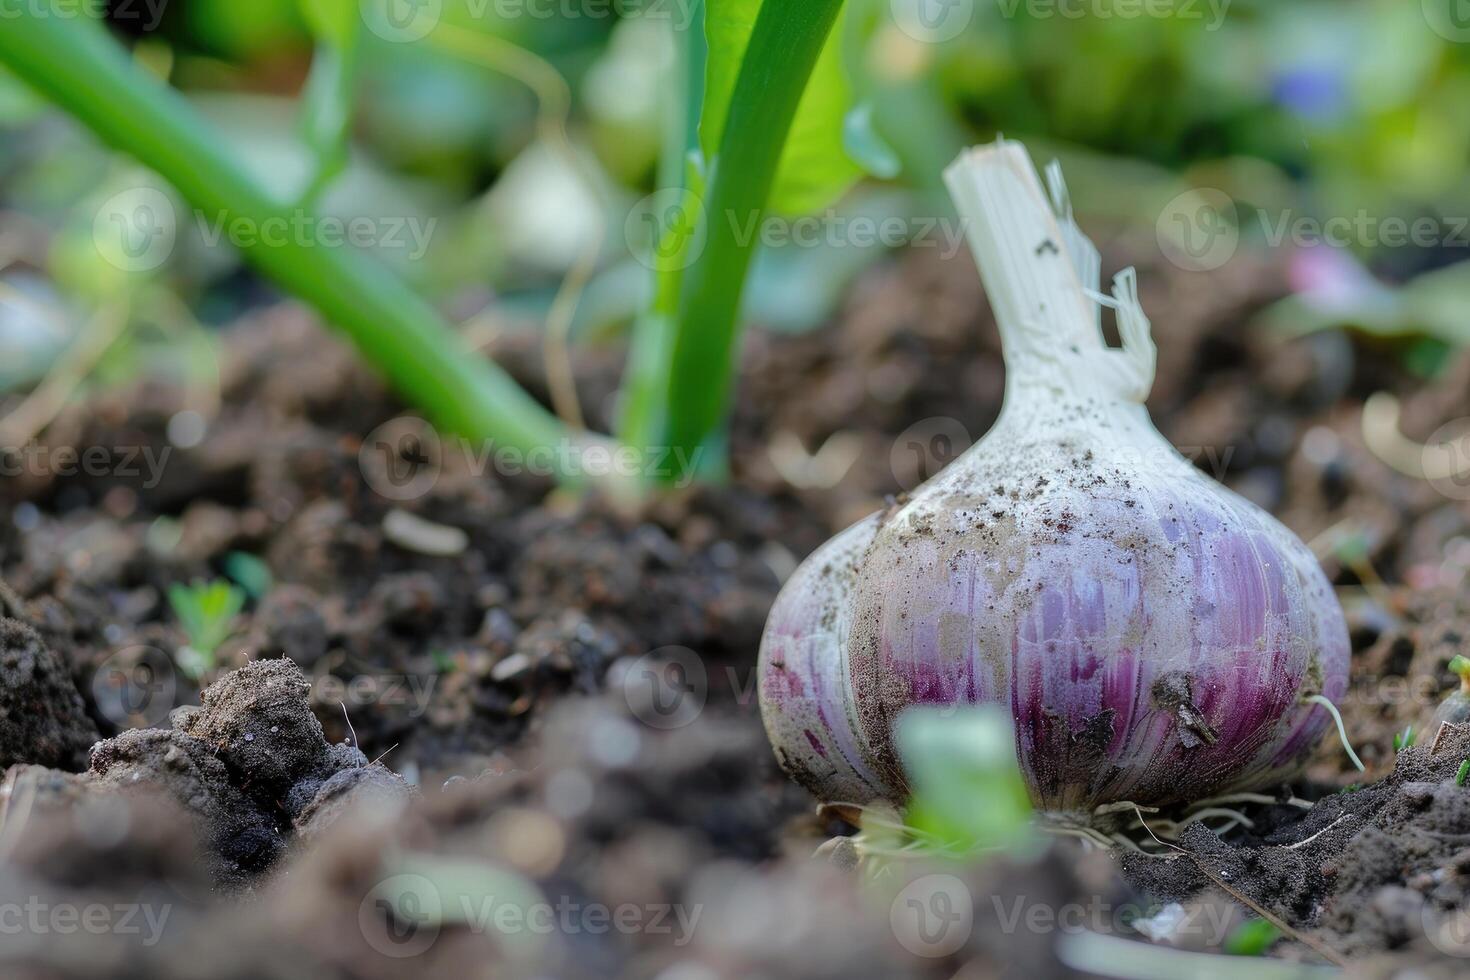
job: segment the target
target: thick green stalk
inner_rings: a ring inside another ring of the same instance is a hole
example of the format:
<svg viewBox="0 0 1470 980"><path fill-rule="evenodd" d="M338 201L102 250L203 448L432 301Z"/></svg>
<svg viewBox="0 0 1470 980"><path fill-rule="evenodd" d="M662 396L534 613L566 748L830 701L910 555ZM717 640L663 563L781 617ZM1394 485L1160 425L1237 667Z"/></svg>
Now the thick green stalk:
<svg viewBox="0 0 1470 980"><path fill-rule="evenodd" d="M246 258L282 287L314 306L325 318L348 334L364 355L411 402L448 430L471 440L491 439L523 451L555 445L569 436L568 430L499 368L465 346L433 307L385 268L352 249L299 243L265 244L258 233L248 241L236 241ZM110 39L100 25L27 4L0 21L0 62L111 144L162 175L212 225L222 218L227 234L235 222L258 230L270 223L313 220L290 203L275 201L235 162L227 145L178 93L137 67L122 46Z"/></svg>
<svg viewBox="0 0 1470 980"><path fill-rule="evenodd" d="M736 84L704 203L708 233L704 251L686 272L681 285L670 372L666 431L670 447L692 453L699 449L721 423L727 408L733 376L733 353L738 331L741 297L757 238L747 234L763 217L797 107L826 40L841 10L842 0L769 0L761 6Z"/></svg>

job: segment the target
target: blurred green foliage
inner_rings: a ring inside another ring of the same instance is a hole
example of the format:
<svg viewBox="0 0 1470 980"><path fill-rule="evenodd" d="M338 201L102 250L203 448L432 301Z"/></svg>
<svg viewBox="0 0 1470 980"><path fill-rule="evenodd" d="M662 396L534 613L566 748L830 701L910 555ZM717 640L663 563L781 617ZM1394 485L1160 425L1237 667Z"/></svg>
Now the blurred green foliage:
<svg viewBox="0 0 1470 980"><path fill-rule="evenodd" d="M225 580L204 581L196 580L187 586L180 583L171 584L167 592L169 603L186 635L187 645L176 650L175 658L180 668L191 678L197 680L214 668L217 650L232 634L235 621L247 602L247 592Z"/></svg>
<svg viewBox="0 0 1470 980"><path fill-rule="evenodd" d="M1437 31L1420 4L1393 0L1242 0L1174 5L1174 16L1124 16L1125 4L974 0L965 29L937 44L905 33L889 0L849 0L842 27L820 64L784 162L777 203L786 213L853 214L881 213L901 220L950 214L936 190L939 171L963 145L1006 132L1062 157L1082 219L1118 222L1135 245L1152 246L1155 216L1188 186L1216 187L1234 201L1242 248L1293 263L1310 250L1271 241L1270 225L1278 216L1434 218L1448 228L1470 212L1470 130L1461 119L1470 97L1470 47ZM615 336L631 322L650 283L631 256L624 225L636 202L657 188L673 47L687 2L442 0L444 21L500 38L540 56L566 78L574 97L571 135L585 166L573 169L540 143L535 96L514 77L363 29L357 0L174 0L155 33L132 30L139 58L188 94L229 136L241 159L283 196L299 195L336 174L318 202L324 214L434 220L435 230L423 259L379 245L380 256L440 304L467 317L491 303L511 321L533 326L544 316L557 284L593 240L604 262L578 313L575 330L585 339ZM12 251L0 255L0 287L43 271L60 293L38 301L63 320L137 285L138 276L111 267L91 244L96 210L113 192L140 184L138 171L0 75L0 223ZM1296 331L1344 324L1459 347L1470 337L1458 311L1470 294L1470 275L1458 269L1400 289L1426 272L1466 259L1468 241L1447 240L1396 248L1357 239L1335 249L1348 261L1329 276L1316 265L1273 322ZM846 281L889 249L826 242L765 248L745 298L752 315L784 329L806 329L828 317ZM145 277L206 323L225 323L270 295L187 222L169 261ZM738 20L711 25L720 43L709 67L710 99L733 84L733 58L750 23ZM56 337L0 317L0 350L51 350ZM1418 368L1432 370L1444 359L1406 343ZM144 320L178 321L156 302ZM706 150L719 135L715 118L700 139Z"/></svg>
<svg viewBox="0 0 1470 980"><path fill-rule="evenodd" d="M1263 956L1282 936L1280 930L1268 920L1256 918L1242 923L1227 936L1224 945L1224 950L1228 955L1241 956Z"/></svg>
<svg viewBox="0 0 1470 980"><path fill-rule="evenodd" d="M945 852L961 855L1002 848L1015 856L1036 851L1037 844L1031 821L1033 813L1029 792L1017 761L1014 729L1007 714L988 705L913 708L901 715L897 728L898 745L913 792L907 815L910 826L930 839L943 842Z"/></svg>

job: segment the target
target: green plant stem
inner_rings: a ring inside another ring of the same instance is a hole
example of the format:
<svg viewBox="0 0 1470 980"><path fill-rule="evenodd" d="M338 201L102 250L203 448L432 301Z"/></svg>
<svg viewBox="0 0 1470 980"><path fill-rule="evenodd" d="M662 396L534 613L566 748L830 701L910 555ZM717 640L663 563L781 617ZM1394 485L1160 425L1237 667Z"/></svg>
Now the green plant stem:
<svg viewBox="0 0 1470 980"><path fill-rule="evenodd" d="M497 366L467 348L434 308L384 267L347 248L262 244L257 237L235 243L254 265L288 291L302 298L350 336L366 358L409 400L445 429L471 440L489 439L526 451L571 438L567 429ZM213 220L222 216L227 233L236 224L258 230L270 222L310 219L289 203L274 201L235 161L226 141L174 90L136 66L121 45L112 40L98 24L27 5L0 24L0 62L116 148L131 155L169 181L190 204Z"/></svg>
<svg viewBox="0 0 1470 980"><path fill-rule="evenodd" d="M654 443L663 430L671 367L671 345L674 322L678 312L681 273L676 264L653 271L651 296L635 322L621 393L622 401L617 434L629 445L644 446ZM664 103L663 144L660 151L658 188L688 190L691 159L699 147L699 119L703 101L707 51L704 30L704 0L692 0L688 26L673 29L675 68L671 75L674 82Z"/></svg>
<svg viewBox="0 0 1470 980"><path fill-rule="evenodd" d="M692 454L700 449L722 420L729 400L742 294L757 238L747 232L759 227L801 96L842 6L842 0L769 0L761 6L737 81L704 204L707 235L704 251L684 273L672 345L665 426L669 447Z"/></svg>

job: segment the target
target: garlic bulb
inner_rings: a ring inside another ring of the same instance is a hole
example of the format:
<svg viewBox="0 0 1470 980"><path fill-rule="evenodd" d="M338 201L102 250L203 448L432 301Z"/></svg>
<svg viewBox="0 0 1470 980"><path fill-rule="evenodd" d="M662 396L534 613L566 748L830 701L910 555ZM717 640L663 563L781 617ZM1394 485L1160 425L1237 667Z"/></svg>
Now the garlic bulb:
<svg viewBox="0 0 1470 980"><path fill-rule="evenodd" d="M1073 221L1058 168L1049 169L1050 203L1022 145L1006 140L965 154L946 174L999 324L1007 369L1004 409L987 436L906 500L849 528L811 556L786 584L769 618L761 649L759 691L767 731L785 770L823 799L857 803L904 799L907 788L892 736L897 718L908 706L998 703L1014 720L1018 761L1038 808L1083 815L1106 803L1166 804L1279 783L1298 769L1330 718L1313 695L1336 701L1346 691L1349 647L1345 622L1330 585L1308 549L1271 516L1202 475L1154 430L1143 404L1154 378L1155 351L1130 268L1116 278L1111 298L1097 293L1099 255ZM1108 348L1099 327L1102 305L1116 309L1122 349Z"/></svg>

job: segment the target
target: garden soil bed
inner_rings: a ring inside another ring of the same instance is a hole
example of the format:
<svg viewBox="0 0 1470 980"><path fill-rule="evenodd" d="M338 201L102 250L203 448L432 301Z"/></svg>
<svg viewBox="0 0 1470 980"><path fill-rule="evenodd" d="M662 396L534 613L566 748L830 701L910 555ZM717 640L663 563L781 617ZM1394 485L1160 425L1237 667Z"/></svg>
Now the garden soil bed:
<svg viewBox="0 0 1470 980"><path fill-rule="evenodd" d="M1404 369L1395 350L1340 333L1284 341L1246 328L1252 315L1285 291L1277 270L1240 259L1205 277L1161 265L1140 270L1162 357L1151 407L1163 433L1216 476L1273 511L1318 549L1350 615L1356 672L1345 716L1369 771L1355 774L1330 738L1293 794L1317 805L1240 803L1253 825L1219 836L1195 825L1164 860L1057 840L1041 858L969 868L898 861L873 882L827 840L854 832L779 774L754 702L755 657L765 616L785 575L827 536L912 486L995 419L1004 380L997 340L970 260L916 250L864 275L828 328L797 338L755 332L748 341L727 487L679 489L634 513L524 477L494 474L444 441L415 492L384 496L379 446L403 448L401 408L310 316L290 304L263 310L226 334L217 414L196 388L153 383L92 395L67 410L0 486L0 769L0 911L27 916L25 929L0 916L0 968L7 977L660 976L664 978L1069 975L1066 921L1131 939L1217 952L1244 918L1264 911L1286 930L1270 953L1307 962L1346 958L1361 975L1461 976L1470 944L1462 909L1470 883L1470 789L1454 782L1470 738L1423 731L1470 631L1470 512L1464 503L1389 468L1363 442L1362 402L1382 390L1402 399L1402 432L1417 440L1470 411L1470 355L1428 383ZM239 572L242 553L262 559L272 576L218 656L208 693L171 665L185 640L167 604L167 585ZM902 927L908 900L928 901L957 880L970 899L970 917L940 943ZM605 425L619 357L593 350L578 365L588 416ZM490 351L543 393L536 346L512 334ZM117 465L70 476L61 448L99 447ZM211 416L203 441L180 437L180 412ZM671 677L699 699L666 712ZM1393 732L1416 729L1420 744L1395 754Z"/></svg>

